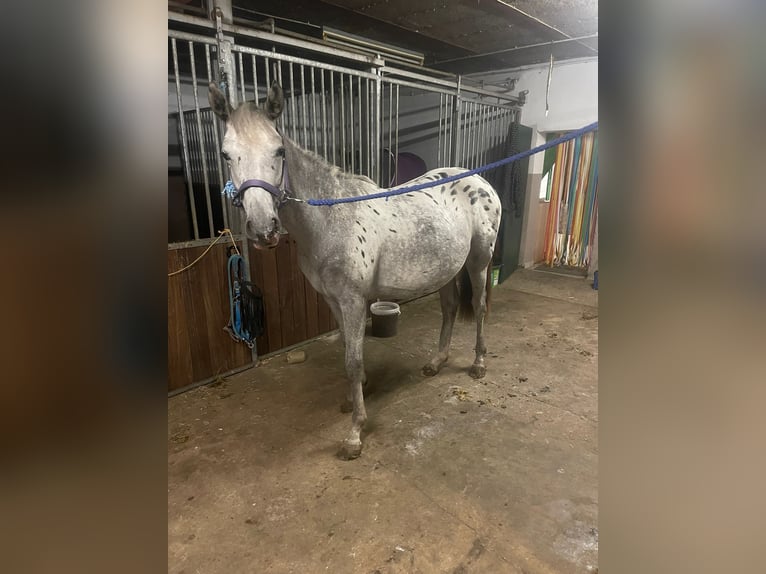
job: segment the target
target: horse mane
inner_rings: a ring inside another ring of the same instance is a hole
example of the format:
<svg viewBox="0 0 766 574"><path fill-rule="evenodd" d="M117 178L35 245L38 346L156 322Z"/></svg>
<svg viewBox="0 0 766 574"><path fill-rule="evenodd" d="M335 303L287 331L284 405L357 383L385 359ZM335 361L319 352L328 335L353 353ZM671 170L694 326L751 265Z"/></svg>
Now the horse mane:
<svg viewBox="0 0 766 574"><path fill-rule="evenodd" d="M301 159L294 163L288 163L289 172L302 171L302 180L311 179L316 180L316 184L311 186L312 196L318 198L333 198L343 196L354 196L365 195L379 191L378 185L371 179L364 175L345 172L339 167L329 162L317 153L302 147L296 142L284 136L285 143L291 147L295 154Z"/></svg>

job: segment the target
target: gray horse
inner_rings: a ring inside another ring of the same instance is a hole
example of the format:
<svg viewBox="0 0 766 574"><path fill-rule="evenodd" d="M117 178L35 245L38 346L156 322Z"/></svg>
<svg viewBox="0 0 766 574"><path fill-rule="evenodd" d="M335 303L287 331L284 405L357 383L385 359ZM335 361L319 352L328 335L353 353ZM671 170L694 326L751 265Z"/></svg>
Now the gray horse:
<svg viewBox="0 0 766 574"><path fill-rule="evenodd" d="M477 329L475 359L469 375L480 379L486 374L483 328L488 292L488 271L501 219L498 195L486 180L476 175L410 194L332 206L312 206L289 198L299 199L359 196L381 191L369 178L346 173L282 135L274 124L284 108L283 90L274 82L262 107L248 101L234 109L214 83L209 86L209 101L214 112L227 124L221 149L246 214L246 235L261 249L276 246L283 226L297 242L299 267L316 291L324 296L339 325L345 346L345 365L349 381L348 398L340 410L353 411L351 432L341 445L339 457L353 460L361 454L361 431L367 418L362 391L366 378L363 362L363 347L368 301L377 299L397 301L439 291L443 316L438 352L423 369L424 376L435 376L447 360L454 323L459 306L466 316L475 318ZM410 183L437 180L466 171L456 167L434 170Z"/></svg>

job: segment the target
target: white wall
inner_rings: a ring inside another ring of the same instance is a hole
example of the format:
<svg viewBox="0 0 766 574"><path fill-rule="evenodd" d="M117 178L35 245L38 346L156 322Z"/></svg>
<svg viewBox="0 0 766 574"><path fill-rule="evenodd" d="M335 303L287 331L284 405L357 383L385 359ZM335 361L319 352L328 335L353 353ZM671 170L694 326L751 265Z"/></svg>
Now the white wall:
<svg viewBox="0 0 766 574"><path fill-rule="evenodd" d="M544 143L544 133L577 129L598 120L598 58L588 58L554 63L548 99L549 113L545 114L546 91L549 64L544 64L473 76L472 78L490 83L499 83L511 78L517 78L514 94L528 89L527 101L522 110L520 123L533 128L532 147ZM526 195L525 213L522 230L520 264L529 268L542 259L543 238L549 204L539 199L539 187L542 173L544 154L539 152L530 159Z"/></svg>

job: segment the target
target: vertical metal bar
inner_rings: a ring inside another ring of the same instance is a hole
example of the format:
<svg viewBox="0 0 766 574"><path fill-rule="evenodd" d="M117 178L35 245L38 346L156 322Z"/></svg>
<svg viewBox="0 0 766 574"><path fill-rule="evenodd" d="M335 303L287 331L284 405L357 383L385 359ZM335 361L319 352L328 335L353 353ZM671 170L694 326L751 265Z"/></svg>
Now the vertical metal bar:
<svg viewBox="0 0 766 574"><path fill-rule="evenodd" d="M364 107L364 113L366 121L364 122L367 130L367 136L364 141L367 143L367 178L374 179L375 175L372 171L372 138L370 134L371 133L372 107L370 104L370 78L365 78L364 82L365 86L365 99L367 103Z"/></svg>
<svg viewBox="0 0 766 574"><path fill-rule="evenodd" d="M213 117L211 118L213 139L215 150L214 155L216 159L220 185L223 189L225 179L221 156L221 149L218 131L219 125L219 120L213 113ZM207 71L207 78L209 83L213 81L210 54L210 46L205 43ZM229 227L228 218L228 210L225 195L220 195L221 204L222 208L225 227Z"/></svg>
<svg viewBox="0 0 766 574"><path fill-rule="evenodd" d="M449 133L449 107L450 99L447 94L441 94L443 101L443 108L439 110L443 119L442 153L441 157L442 159L442 165L447 166L449 163L449 146L450 142Z"/></svg>
<svg viewBox="0 0 766 574"><path fill-rule="evenodd" d="M203 134L201 114L199 105L195 58L193 41L189 41L190 57L190 61L194 99L198 138L198 144L201 156L203 181L204 185L210 237L214 236L215 232L213 220L208 172L208 167L206 153L203 143Z"/></svg>
<svg viewBox="0 0 766 574"><path fill-rule="evenodd" d="M175 82L176 86L177 102L179 113L179 122L181 131L182 141L183 161L186 175L187 187L190 203L194 236L195 239L199 239L199 233L196 212L196 208L190 170L186 130L184 123L183 108L178 65L177 47L175 38L171 38L172 53L173 57Z"/></svg>
<svg viewBox="0 0 766 574"><path fill-rule="evenodd" d="M332 162L334 165L338 165L336 151L336 131L335 110L334 71L329 71L330 79L330 88L331 110L332 139L331 149L332 151Z"/></svg>
<svg viewBox="0 0 766 574"><path fill-rule="evenodd" d="M396 112L395 137L395 142L394 163L395 167L394 172L394 180L396 181L397 177L398 167L399 131L399 106L400 102L399 97L399 83L396 86L396 107L395 114Z"/></svg>
<svg viewBox="0 0 766 574"><path fill-rule="evenodd" d="M457 167L461 166L460 147L460 141L461 101L459 93L460 83L460 76L458 76L458 81L457 92L452 98L452 120L451 143L451 153L450 157L452 166Z"/></svg>
<svg viewBox="0 0 766 574"><path fill-rule="evenodd" d="M238 65L239 69L240 88L241 96L241 101L244 102L246 101L245 88L245 81L243 65L242 54L241 52L237 52Z"/></svg>
<svg viewBox="0 0 766 574"><path fill-rule="evenodd" d="M486 105L482 104L481 109L482 124L481 131L479 165L484 165L484 160L486 159L487 141L487 115L488 111Z"/></svg>
<svg viewBox="0 0 766 574"><path fill-rule="evenodd" d="M258 81L257 71L256 58L255 54L251 55L253 74L254 96L254 100L257 106L259 104Z"/></svg>
<svg viewBox="0 0 766 574"><path fill-rule="evenodd" d="M375 175L374 180L380 185L382 184L381 179L380 165L381 157L382 131L381 103L382 95L382 87L380 71L376 68L375 93L375 103L376 107L375 118L375 143L373 155L375 170Z"/></svg>
<svg viewBox="0 0 766 574"><path fill-rule="evenodd" d="M315 69L311 67L311 89L312 125L312 149L316 154L318 151L317 123L316 103L315 80ZM324 123L322 125L324 128Z"/></svg>
<svg viewBox="0 0 766 574"><path fill-rule="evenodd" d="M478 102L474 101L473 106L474 110L472 127L473 145L473 167L478 167L479 144L480 128L480 106Z"/></svg>
<svg viewBox="0 0 766 574"><path fill-rule="evenodd" d="M340 83L340 90L339 94L340 98L340 116L341 156L341 168L346 172L346 157L345 116L345 101L344 78L343 74L339 73Z"/></svg>
<svg viewBox="0 0 766 574"><path fill-rule="evenodd" d="M270 73L270 60L268 57L264 58L265 64L265 71L266 87L265 85L267 97L268 97L268 92L270 88L271 84Z"/></svg>
<svg viewBox="0 0 766 574"><path fill-rule="evenodd" d="M391 186L393 181L393 171L395 168L395 159L393 155L392 145L393 129L393 84L389 82L389 90L388 101L389 105L388 116L388 146L387 148L388 152L386 161L388 166L388 180L385 184L386 187ZM394 158L393 164L392 162L392 158Z"/></svg>
<svg viewBox="0 0 766 574"><path fill-rule="evenodd" d="M437 165L442 167L442 122L443 106L444 94L440 93L439 96L438 128L437 129Z"/></svg>
<svg viewBox="0 0 766 574"><path fill-rule="evenodd" d="M360 152L358 164L360 174L363 174L364 147L363 142L364 142L362 132L363 128L362 111L362 81L361 77L358 77L357 87L358 101L358 118L359 132L358 145Z"/></svg>
<svg viewBox="0 0 766 574"><path fill-rule="evenodd" d="M353 84L353 78L350 74L348 77L349 91L349 104L350 148L351 156L350 163L351 173L355 173L355 143L354 132L355 122L354 107Z"/></svg>
<svg viewBox="0 0 766 574"><path fill-rule="evenodd" d="M464 156L465 168L471 168L471 124L472 102L466 100L465 105L466 110L464 124L465 127L463 135L465 144L464 148L465 150Z"/></svg>
<svg viewBox="0 0 766 574"><path fill-rule="evenodd" d="M307 106L305 88L305 82L304 65L300 65L301 93L302 121L303 135L302 146L308 147L307 122Z"/></svg>
<svg viewBox="0 0 766 574"><path fill-rule="evenodd" d="M320 131L322 135L322 148L323 156L326 160L328 159L327 152L327 132L328 124L327 126L326 107L325 84L325 72L323 69L319 69L320 75L321 105L322 119L321 126L322 126Z"/></svg>
<svg viewBox="0 0 766 574"><path fill-rule="evenodd" d="M291 61L289 64L290 92L290 105L291 111L290 115L291 133L291 137L295 140L297 140L297 111L294 85L295 87L293 65Z"/></svg>

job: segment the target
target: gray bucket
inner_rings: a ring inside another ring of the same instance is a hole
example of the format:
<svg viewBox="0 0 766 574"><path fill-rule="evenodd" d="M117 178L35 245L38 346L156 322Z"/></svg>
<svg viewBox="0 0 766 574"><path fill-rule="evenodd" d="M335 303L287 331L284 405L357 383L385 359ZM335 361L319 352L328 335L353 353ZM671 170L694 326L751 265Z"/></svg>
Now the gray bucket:
<svg viewBox="0 0 766 574"><path fill-rule="evenodd" d="M372 336L381 338L392 337L397 334L398 318L401 313L398 303L379 301L371 304L370 309L372 316Z"/></svg>

